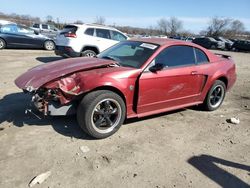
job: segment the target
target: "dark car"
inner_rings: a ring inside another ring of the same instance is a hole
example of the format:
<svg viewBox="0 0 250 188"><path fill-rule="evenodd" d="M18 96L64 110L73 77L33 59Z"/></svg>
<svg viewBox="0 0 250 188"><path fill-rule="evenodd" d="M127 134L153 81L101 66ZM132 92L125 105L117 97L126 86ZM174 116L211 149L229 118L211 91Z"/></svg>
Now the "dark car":
<svg viewBox="0 0 250 188"><path fill-rule="evenodd" d="M9 48L43 48L47 50L54 50L55 46L55 44L53 40L43 35L37 33L33 30L28 27L22 25L14 24L8 24L0 26L0 49Z"/></svg>
<svg viewBox="0 0 250 188"><path fill-rule="evenodd" d="M225 49L227 50L231 50L233 43L233 42L228 39L226 39L222 37L216 37L215 40L223 42L225 45Z"/></svg>
<svg viewBox="0 0 250 188"><path fill-rule="evenodd" d="M237 51L250 51L250 41L244 40L237 40L237 42L236 40L232 46L232 50L233 49Z"/></svg>
<svg viewBox="0 0 250 188"><path fill-rule="evenodd" d="M72 58L41 65L29 70L15 80L16 85L24 91L32 96L32 101L39 111L47 115L64 115L76 113L79 124L85 132L96 138L104 138L110 136L118 130L126 118L142 117L194 105L202 104L205 109L209 111L216 110L222 103L226 93L233 85L236 80L235 65L233 61L229 56L223 55L216 55L198 45L178 40L160 39L144 39L146 38L126 41L121 42L99 54L96 58L84 57Z"/></svg>
<svg viewBox="0 0 250 188"><path fill-rule="evenodd" d="M214 38L210 37L201 37L199 38L195 38L192 42L208 49L223 49L225 48L225 44L223 42L215 40Z"/></svg>

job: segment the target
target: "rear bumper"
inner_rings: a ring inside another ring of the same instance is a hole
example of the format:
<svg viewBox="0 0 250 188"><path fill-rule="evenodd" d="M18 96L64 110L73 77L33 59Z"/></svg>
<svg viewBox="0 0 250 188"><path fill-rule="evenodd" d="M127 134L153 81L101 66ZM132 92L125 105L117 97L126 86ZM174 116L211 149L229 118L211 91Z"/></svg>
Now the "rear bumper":
<svg viewBox="0 0 250 188"><path fill-rule="evenodd" d="M55 49L55 54L58 55L65 57L80 57L81 55L81 53L77 52L74 51L71 47L65 46L56 46Z"/></svg>

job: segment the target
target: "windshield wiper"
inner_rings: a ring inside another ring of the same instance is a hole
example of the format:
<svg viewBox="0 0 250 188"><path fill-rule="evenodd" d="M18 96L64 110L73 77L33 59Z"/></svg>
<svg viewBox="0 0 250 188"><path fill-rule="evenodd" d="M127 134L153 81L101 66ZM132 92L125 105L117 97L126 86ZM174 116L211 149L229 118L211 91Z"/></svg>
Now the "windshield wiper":
<svg viewBox="0 0 250 188"><path fill-rule="evenodd" d="M115 63L119 66L121 66L120 62L117 60L117 58L110 56L104 56L100 58L107 59L115 61Z"/></svg>

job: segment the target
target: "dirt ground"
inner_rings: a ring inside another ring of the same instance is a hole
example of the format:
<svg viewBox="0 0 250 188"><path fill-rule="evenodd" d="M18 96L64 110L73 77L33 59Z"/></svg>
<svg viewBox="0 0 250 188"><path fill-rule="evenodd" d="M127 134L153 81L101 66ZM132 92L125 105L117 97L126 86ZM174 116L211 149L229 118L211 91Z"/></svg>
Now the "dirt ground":
<svg viewBox="0 0 250 188"><path fill-rule="evenodd" d="M199 188L224 187L250 187L250 53L220 52L226 54L231 54L236 63L238 78L235 86L227 95L221 108L213 112L200 111L195 108L190 108L141 119L135 119L127 121L116 134L109 138L101 140L94 140L84 134L78 126L75 117L55 117L40 120L33 116L24 113L29 103L29 97L24 94L14 84L14 79L29 68L41 64L60 59L51 52L40 50L0 50L0 57L0 144L0 188L28 187L29 182L36 176L47 171L51 171L51 175L41 184L33 187L67 188L72 187L78 188L87 187L109 188L126 187L153 187L157 188L170 187L195 187ZM231 116L240 118L240 124L236 125L226 122Z"/></svg>

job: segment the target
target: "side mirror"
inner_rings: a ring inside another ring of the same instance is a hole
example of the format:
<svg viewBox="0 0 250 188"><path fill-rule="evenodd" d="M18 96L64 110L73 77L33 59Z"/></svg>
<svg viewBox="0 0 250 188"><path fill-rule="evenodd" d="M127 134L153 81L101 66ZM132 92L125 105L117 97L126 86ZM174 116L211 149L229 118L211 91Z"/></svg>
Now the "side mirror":
<svg viewBox="0 0 250 188"><path fill-rule="evenodd" d="M163 64L156 64L148 69L152 72L156 72L161 70L165 67L164 66Z"/></svg>
<svg viewBox="0 0 250 188"><path fill-rule="evenodd" d="M34 30L34 33L37 35L39 35L39 32L36 30Z"/></svg>

